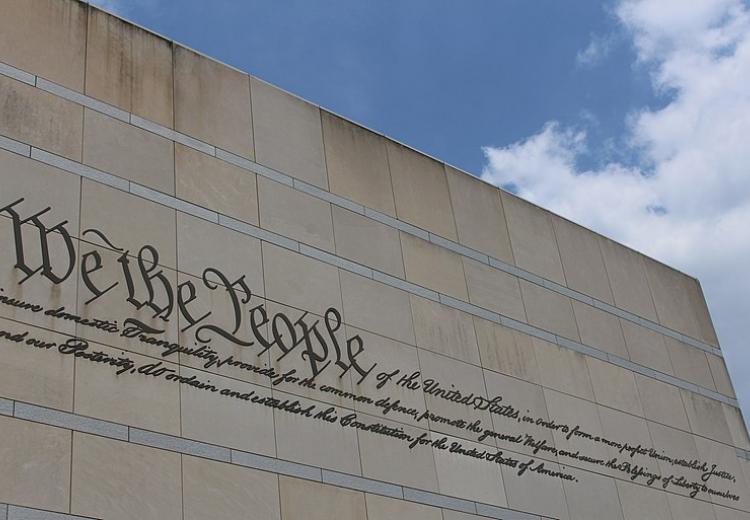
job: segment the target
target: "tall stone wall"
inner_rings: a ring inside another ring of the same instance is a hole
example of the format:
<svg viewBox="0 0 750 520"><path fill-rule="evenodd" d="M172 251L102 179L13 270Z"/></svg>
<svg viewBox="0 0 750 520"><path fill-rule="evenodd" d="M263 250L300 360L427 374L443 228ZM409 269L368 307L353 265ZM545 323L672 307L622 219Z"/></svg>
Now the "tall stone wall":
<svg viewBox="0 0 750 520"><path fill-rule="evenodd" d="M699 283L695 279L253 77L75 0L3 0L0 29L0 504L0 518L184 519L383 520L389 519L750 520L750 444Z"/></svg>

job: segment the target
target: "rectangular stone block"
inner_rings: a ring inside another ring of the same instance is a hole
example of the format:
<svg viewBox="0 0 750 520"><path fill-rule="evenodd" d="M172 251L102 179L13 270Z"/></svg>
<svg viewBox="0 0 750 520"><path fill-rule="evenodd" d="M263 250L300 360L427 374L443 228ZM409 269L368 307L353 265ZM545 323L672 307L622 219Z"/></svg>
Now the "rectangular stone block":
<svg viewBox="0 0 750 520"><path fill-rule="evenodd" d="M565 278L550 214L544 210L506 192L501 192L501 198L507 222L509 235L516 266L537 275L565 286Z"/></svg>
<svg viewBox="0 0 750 520"><path fill-rule="evenodd" d="M183 457L182 465L184 520L201 520L209 518L213 520L235 520L241 518L248 520L280 520L279 488L278 478L274 475L245 468L192 457Z"/></svg>
<svg viewBox="0 0 750 520"><path fill-rule="evenodd" d="M61 429L26 421L0 416L0 436L3 440L0 446L0 502L54 511L68 511L70 499L71 432Z"/></svg>
<svg viewBox="0 0 750 520"><path fill-rule="evenodd" d="M404 146L389 141L387 145L388 155L398 218L440 236L453 240L458 240L444 165L429 157Z"/></svg>
<svg viewBox="0 0 750 520"><path fill-rule="evenodd" d="M446 166L447 179L450 191L452 207L455 214L458 238L459 242L508 263L513 265L513 258L504 211L498 189L467 174Z"/></svg>
<svg viewBox="0 0 750 520"><path fill-rule="evenodd" d="M462 260L460 256L428 242L401 232L401 240L403 251L404 262L407 280L422 286L464 301L469 300Z"/></svg>
<svg viewBox="0 0 750 520"><path fill-rule="evenodd" d="M662 335L657 332L651 330L627 320L620 319L620 322L629 356L629 359L638 364L643 365L661 372L672 375L673 371L668 352Z"/></svg>
<svg viewBox="0 0 750 520"><path fill-rule="evenodd" d="M261 227L317 248L332 252L335 248L331 204L261 176L258 180L258 192Z"/></svg>
<svg viewBox="0 0 750 520"><path fill-rule="evenodd" d="M3 116L0 120L0 134L13 139L77 161L81 160L83 122L83 107L5 76L0 76L0 104L3 108Z"/></svg>
<svg viewBox="0 0 750 520"><path fill-rule="evenodd" d="M169 140L94 111L86 110L85 115L84 147L83 162L90 166L142 184L164 193L175 195L174 144Z"/></svg>
<svg viewBox="0 0 750 520"><path fill-rule="evenodd" d="M333 206L332 211L336 250L337 254L399 278L404 278L405 274L399 231L373 220L343 208Z"/></svg>
<svg viewBox="0 0 750 520"><path fill-rule="evenodd" d="M443 516L441 510L437 508L395 499L369 494L366 495L367 514L368 520L390 520L396 518L407 518L411 520L443 520Z"/></svg>
<svg viewBox="0 0 750 520"><path fill-rule="evenodd" d="M71 498L71 512L78 515L119 520L137 518L145 520L182 520L182 489L181 456L176 453L84 434L75 433L73 439L73 454ZM132 475L139 475L138 479L133 479Z"/></svg>
<svg viewBox="0 0 750 520"><path fill-rule="evenodd" d="M707 354L702 351L669 337L664 338L673 368L675 377L679 378L704 388L711 390L716 390L714 382L708 362Z"/></svg>
<svg viewBox="0 0 750 520"><path fill-rule="evenodd" d="M585 345L591 346L617 356L627 358L628 354L619 318L589 305L573 300L572 304L581 341Z"/></svg>
<svg viewBox="0 0 750 520"><path fill-rule="evenodd" d="M359 520L366 517L366 507L363 493L317 483L285 477L279 479L282 519L328 520L333 519L346 520Z"/></svg>
<svg viewBox="0 0 750 520"><path fill-rule="evenodd" d="M530 336L487 320L474 318L475 329L483 368L495 371L535 383L539 382L539 369Z"/></svg>
<svg viewBox="0 0 750 520"><path fill-rule="evenodd" d="M56 0L9 0L3 3L3 15L0 19L0 60L9 64L67 87L82 92L84 84L85 55L88 5L78 2L63 2Z"/></svg>
<svg viewBox="0 0 750 520"><path fill-rule="evenodd" d="M519 281L517 277L471 259L463 258L463 264L469 296L469 301L473 304L519 321L526 321L526 314L520 289Z"/></svg>
<svg viewBox="0 0 750 520"><path fill-rule="evenodd" d="M279 89L267 83L251 77L250 79L256 159L261 164L328 190L328 184L320 112L319 108Z"/></svg>
<svg viewBox="0 0 750 520"><path fill-rule="evenodd" d="M600 245L613 294L615 305L620 308L652 321L656 322L657 318L649 287L642 255L615 242L605 238L600 238Z"/></svg>
<svg viewBox="0 0 750 520"><path fill-rule="evenodd" d="M581 397L585 399L593 400L594 396L585 356L581 354L538 339L532 339L540 371L541 381L544 386L563 392Z"/></svg>
<svg viewBox="0 0 750 520"><path fill-rule="evenodd" d="M250 87L248 76L233 69L182 47L174 47L174 76L175 130L222 148L245 158L254 159L254 153L251 114Z"/></svg>
<svg viewBox="0 0 750 520"><path fill-rule="evenodd" d="M438 353L476 365L480 365L480 358L472 316L447 306L412 295L411 304L417 343L418 347Z"/></svg>
<svg viewBox="0 0 750 520"><path fill-rule="evenodd" d="M331 192L388 215L395 216L396 212L391 177L386 149L386 140L381 136L325 111L321 111L328 178Z"/></svg>
<svg viewBox="0 0 750 520"><path fill-rule="evenodd" d="M580 340L579 333L570 299L547 289L521 279L520 285L529 324L569 339Z"/></svg>

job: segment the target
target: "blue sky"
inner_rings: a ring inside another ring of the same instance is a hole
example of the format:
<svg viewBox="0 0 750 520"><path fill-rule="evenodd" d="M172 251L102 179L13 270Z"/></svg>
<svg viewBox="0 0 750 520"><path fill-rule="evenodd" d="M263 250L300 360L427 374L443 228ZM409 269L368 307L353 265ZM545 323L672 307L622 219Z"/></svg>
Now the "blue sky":
<svg viewBox="0 0 750 520"><path fill-rule="evenodd" d="M747 0L649 0L565 1L555 0L213 0L92 0L142 25L261 78L494 183L701 279L739 398L750 412L750 349L746 348L750 306L750 151L750 11Z"/></svg>

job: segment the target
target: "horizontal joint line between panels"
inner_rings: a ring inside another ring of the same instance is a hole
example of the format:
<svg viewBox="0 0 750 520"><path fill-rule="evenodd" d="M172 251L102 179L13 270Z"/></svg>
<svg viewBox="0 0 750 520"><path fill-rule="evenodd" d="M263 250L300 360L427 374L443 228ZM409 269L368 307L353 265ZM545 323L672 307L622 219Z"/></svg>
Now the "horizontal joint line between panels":
<svg viewBox="0 0 750 520"><path fill-rule="evenodd" d="M654 331L673 337L690 346L723 358L721 350L659 324L650 321L579 292L560 285L473 249L422 229L396 218L386 215L262 165L209 144L195 138L123 110L106 103L48 81L22 70L0 62L0 74L29 84L52 94L105 114L144 130L172 140L198 151L288 186L296 190L343 208L350 210L393 228L423 239L459 255L476 260L504 272L521 278L573 299L583 302ZM0 140L0 147L18 153L25 154L7 147ZM102 175L102 171L94 175Z"/></svg>
<svg viewBox="0 0 750 520"><path fill-rule="evenodd" d="M540 516L446 495L438 492L420 490L397 484L267 456L206 443L172 435L148 431L129 426L16 401L16 409L26 409L22 416L14 415L18 419L68 429L75 432L90 434L123 442L182 454L302 479L387 497L458 511L476 513L500 520L509 520L521 517L536 519ZM32 509L50 515L37 517L44 520L86 520L90 518ZM111 430L113 426L130 433L124 438ZM68 418L67 425L51 418L59 414ZM107 426L92 430L91 424L100 423ZM8 505L8 514L18 506ZM28 508L19 508L18 515L25 509L32 510ZM22 516L8 516L21 520ZM5 504L0 504L1 511Z"/></svg>
<svg viewBox="0 0 750 520"><path fill-rule="evenodd" d="M524 323L393 276L385 274L358 263L312 247L289 238L155 190L31 146L31 158L73 174L110 186L184 213L189 214L243 234L268 242L315 259L338 268L351 272L418 296L438 302L474 316L494 322L583 354L620 366L629 370L727 404L739 408L738 400L626 360L615 359L603 350L559 336L529 324ZM10 139L12 149L25 144ZM0 148L4 148L4 137L0 136ZM10 149L12 153L18 150Z"/></svg>

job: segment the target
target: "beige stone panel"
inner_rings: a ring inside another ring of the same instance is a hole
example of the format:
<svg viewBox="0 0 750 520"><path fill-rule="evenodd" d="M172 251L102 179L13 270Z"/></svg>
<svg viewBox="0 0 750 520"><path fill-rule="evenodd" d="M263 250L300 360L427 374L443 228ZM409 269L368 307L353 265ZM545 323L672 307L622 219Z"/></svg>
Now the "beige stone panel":
<svg viewBox="0 0 750 520"><path fill-rule="evenodd" d="M259 225L259 220L256 175L231 164L180 144L175 144L175 159L176 193L177 197L248 223Z"/></svg>
<svg viewBox="0 0 750 520"><path fill-rule="evenodd" d="M0 352L2 356L0 367L0 397L32 403L57 409L71 411L73 406L73 387L74 359L69 356L63 356L57 352L56 345L64 344L69 338L46 330L33 328L0 318ZM20 342L10 340L2 333L8 333L12 336L18 335ZM33 339L39 341L38 346L27 344Z"/></svg>
<svg viewBox="0 0 750 520"><path fill-rule="evenodd" d="M565 278L550 215L544 210L511 194L501 191L501 198L507 221L508 229L516 265L521 268L560 284L565 284Z"/></svg>
<svg viewBox="0 0 750 520"><path fill-rule="evenodd" d="M579 480L576 482L564 481L564 487L571 519L580 520L623 520L622 508L619 499L618 490L614 479L573 468L566 468Z"/></svg>
<svg viewBox="0 0 750 520"><path fill-rule="evenodd" d="M421 490L434 491L438 490L437 476L432 448L428 445L417 445L412 449L408 442L366 431L358 431L363 476L374 479L413 487ZM383 419L382 416L374 417L358 414L358 419L366 424L379 423L391 428L399 428L415 440L421 438L427 441L431 440L429 431Z"/></svg>
<svg viewBox="0 0 750 520"><path fill-rule="evenodd" d="M529 324L569 339L579 340L579 333L570 299L562 295L525 280L520 280L521 290Z"/></svg>
<svg viewBox="0 0 750 520"><path fill-rule="evenodd" d="M246 302L242 301L247 298L241 293L237 294L240 318L238 323L235 312L234 303L229 292L220 285L215 285L213 290L206 286L202 280L180 273L178 279L179 284L192 283L195 288L196 298L186 306L195 323L191 326L189 318L181 312L179 319L179 342L181 346L196 350L195 355L179 354L180 364L202 370L263 386L270 386L270 381L267 375L256 373L256 369L267 368L270 364L270 356L268 352L264 353L250 326L250 309L263 305L266 310L268 302L260 298L252 297ZM258 313L259 330L263 338L269 339L268 325L261 324L262 315ZM232 337L228 337L213 328L217 328ZM189 288L182 291L189 295ZM212 313L203 319L208 313Z"/></svg>
<svg viewBox="0 0 750 520"><path fill-rule="evenodd" d="M391 520L399 518L413 520L443 520L441 509L424 505L376 495L366 494L367 520Z"/></svg>
<svg viewBox="0 0 750 520"><path fill-rule="evenodd" d="M315 415L333 408L332 414L338 419L352 413L350 410L303 398L284 392L273 390L273 397L283 402L287 400L291 403L297 401L302 409L313 407L311 411L312 417L295 414L286 411L274 410L274 419L278 458L357 475L361 474L360 455L356 430L352 428L345 428L338 422L330 423L322 419L316 419Z"/></svg>
<svg viewBox="0 0 750 520"><path fill-rule="evenodd" d="M0 207L4 207L22 198L26 201L13 208L23 219L49 207L53 209L41 219L49 228L63 221L68 221L66 228L72 237L78 236L79 214L79 202L81 178L37 161L0 149L0 184L2 188ZM1 216L9 218L11 217L4 211ZM42 185L47 189L38 189Z"/></svg>
<svg viewBox="0 0 750 520"><path fill-rule="evenodd" d="M62 2L58 0L8 0L3 2L3 15L0 19L0 61L4 62L82 93L84 84L85 55L87 22L87 6L79 2Z"/></svg>
<svg viewBox="0 0 750 520"><path fill-rule="evenodd" d="M332 206L334 232L337 254L344 257L399 278L405 278L403 259L399 231L369 218L336 206Z"/></svg>
<svg viewBox="0 0 750 520"><path fill-rule="evenodd" d="M89 352L101 352L114 359L127 358L132 361L136 370L150 368L154 370L165 369L164 376L155 376L139 373L124 372L118 376L116 368L92 362L84 358L76 359L75 392L74 412L81 415L93 417L140 428L176 435L180 435L180 385L166 379L167 374L179 374L179 366L169 362L156 360L95 344L89 344Z"/></svg>
<svg viewBox="0 0 750 520"><path fill-rule="evenodd" d="M353 392L352 378L360 378L353 370L345 372L336 362L340 361L348 364L346 341L347 335L346 327L333 315L326 317L319 316L268 301L267 308L270 316L283 313L295 324L301 320L321 335L325 344L316 339L315 331L311 332L310 348L314 355L308 354L307 345L302 338L302 329L300 325L294 325L299 344L286 355L278 346L270 350L270 365L279 374L289 373L300 379L314 379L315 388L310 388L294 383L280 383L276 388L285 392L338 406L354 408L352 399L338 393L343 392L350 396ZM271 332L275 324L282 335L282 339L289 349L294 345L287 327L282 321L273 321L267 325ZM340 358L332 339L333 336L341 352ZM334 332L328 332L329 325ZM316 377L314 370L320 371ZM313 356L319 356L319 361Z"/></svg>
<svg viewBox="0 0 750 520"><path fill-rule="evenodd" d="M475 317L474 322L479 347L482 366L488 369L535 383L540 382L540 375L533 344L530 336L487 320Z"/></svg>
<svg viewBox="0 0 750 520"><path fill-rule="evenodd" d="M571 300L582 343L621 357L627 359L628 353L619 318L611 314L581 302Z"/></svg>
<svg viewBox="0 0 750 520"><path fill-rule="evenodd" d="M621 319L620 322L624 336L630 360L636 363L659 371L668 374L673 375L673 370L667 349L662 335L630 321Z"/></svg>
<svg viewBox="0 0 750 520"><path fill-rule="evenodd" d="M81 158L83 123L83 107L74 103L5 76L0 76L0 111L3 115L0 121L0 134L79 162Z"/></svg>
<svg viewBox="0 0 750 520"><path fill-rule="evenodd" d="M331 210L331 204L282 184L263 177L258 177L258 192L260 215L260 225L264 228L314 247L334 253L335 248L333 226Z"/></svg>
<svg viewBox="0 0 750 520"><path fill-rule="evenodd" d="M598 411L604 437L609 440L620 443L624 446L648 448L653 447L650 434L646 420L603 406L599 406ZM618 462L626 461L632 464L637 464L654 473L659 474L657 462L647 456L638 454L631 456L629 452L625 451L620 452L619 448L612 446L607 446L608 460L616 458ZM624 480L631 480L631 475L613 468L609 469L601 468L599 472L608 474L616 478ZM640 484L647 484L647 478L640 477L635 481ZM659 486L658 482L654 482L654 487Z"/></svg>
<svg viewBox="0 0 750 520"><path fill-rule="evenodd" d="M0 251L0 297L23 302L24 308L0 303L0 316L72 335L75 331L75 324L46 315L44 311L64 307L74 309L76 304L76 280L77 256L72 257L75 263L71 265L67 246L62 236L58 233L50 233L47 241L53 276L61 277L72 267L71 274L64 282L56 285L40 272L27 279L28 275L21 270L15 267L17 261L14 229L10 219L0 217L0 243L5 245ZM24 259L29 269L35 270L42 266L42 249L39 229L30 223L21 227ZM23 219L41 211L45 206L33 206L25 203L14 208ZM62 220L53 216L42 220L50 229ZM78 247L78 241L71 238L74 249ZM26 304L33 306L25 309Z"/></svg>
<svg viewBox="0 0 750 520"><path fill-rule="evenodd" d="M0 468L0 502L67 513L70 502L71 431L0 416Z"/></svg>
<svg viewBox="0 0 750 520"><path fill-rule="evenodd" d="M667 494L657 489L641 485L634 484L619 479L616 483L624 516L624 520L674 520L671 515Z"/></svg>
<svg viewBox="0 0 750 520"><path fill-rule="evenodd" d="M135 27L131 35L133 64L132 77L132 95L131 112L142 117L158 123L169 128L174 127L174 104L173 95L174 91L172 43L149 32Z"/></svg>
<svg viewBox="0 0 750 520"><path fill-rule="evenodd" d="M695 314L690 302L690 297L688 289L689 278L674 269L649 258L645 256L644 263L656 310L660 324L683 333L695 338L700 337L700 332Z"/></svg>
<svg viewBox="0 0 750 520"><path fill-rule="evenodd" d="M172 268L176 268L176 225L175 210L120 191L84 178L82 189L81 216L81 230L96 229L103 233L114 246L130 252L134 257L146 244L156 248L159 254L159 264ZM89 235L83 238L99 245L104 245L99 238Z"/></svg>
<svg viewBox="0 0 750 520"><path fill-rule="evenodd" d="M409 296L405 291L350 273L341 271L340 275L345 317L346 323L406 343L415 345L415 338Z"/></svg>
<svg viewBox="0 0 750 520"><path fill-rule="evenodd" d="M176 306L169 312L169 292L174 290L178 280L175 272L159 266L152 276L159 272L163 278L155 278L152 283L153 295L152 305L146 304L139 308L127 300L130 296L122 265L119 261L121 254L82 243L81 250L81 258L87 258L86 262L89 269L95 264L96 254L100 255L102 268L91 272L90 281L103 295L97 298L85 285L82 274L79 274L78 306L65 310L88 320L103 320L116 325L118 330L114 333L95 327L76 323L76 335L87 340L151 357L159 358L164 350L161 346L148 345L137 338L121 336L120 332L124 330L126 319L135 319L151 328L163 331L150 337L174 343L178 339L177 310ZM133 284L133 298L138 304L149 301L148 289L137 265L137 259L129 257L127 261L132 274ZM170 314L164 319L164 313Z"/></svg>
<svg viewBox="0 0 750 520"><path fill-rule="evenodd" d="M611 240L601 237L600 242L602 254L604 258L616 306L622 309L656 322L657 318L647 279L642 255Z"/></svg>
<svg viewBox="0 0 750 520"><path fill-rule="evenodd" d="M387 413L386 417L397 421L415 425L419 414L426 409L424 396L421 390L411 390L397 383L403 377L408 377L420 370L417 348L351 327L347 327L347 333L349 337L359 335L364 343L364 351L356 358L360 365L367 371L375 362L377 366L370 375L361 384L357 384L360 375L351 372L354 380L354 388L357 394L370 397L376 402L385 397L389 398L391 403L398 401L400 406L412 410L417 410L417 417L394 410ZM355 410L376 416L382 416L384 408L368 403L354 403ZM392 372L395 370L399 371L390 382L381 388L376 388L380 383L376 377L378 372ZM421 385L421 377L417 376L414 380Z"/></svg>
<svg viewBox="0 0 750 520"><path fill-rule="evenodd" d="M497 269L468 258L462 258L470 302L475 305L482 307L519 321L526 322L526 316L518 278Z"/></svg>
<svg viewBox="0 0 750 520"><path fill-rule="evenodd" d="M714 506L714 513L716 516L716 520L750 520L750 513L748 513L734 509L727 508L719 506Z"/></svg>
<svg viewBox="0 0 750 520"><path fill-rule="evenodd" d="M598 412L598 406L594 403L544 388L544 393L550 420L559 425L564 423L568 428L568 432L560 429L552 431L556 449L557 448L574 454L578 452L595 460L605 461L609 460L609 448L602 443L596 443L585 435L600 437L604 436ZM599 464L560 454L558 460L562 466L573 466L595 472L602 473L604 468ZM571 433L578 427L577 433Z"/></svg>
<svg viewBox="0 0 750 520"><path fill-rule="evenodd" d="M730 377L727 368L725 361L721 357L710 354L706 355L713 380L719 393L732 397L736 397Z"/></svg>
<svg viewBox="0 0 750 520"><path fill-rule="evenodd" d="M121 108L127 112L131 110L133 75L132 42L133 26L122 20L97 9L90 9L88 25L86 59L85 94Z"/></svg>
<svg viewBox="0 0 750 520"><path fill-rule="evenodd" d="M499 259L509 264L514 263L507 226L499 191L497 188L479 180L471 175L461 172L446 165L446 173L451 197L451 201L455 216L459 242L467 246Z"/></svg>
<svg viewBox="0 0 750 520"><path fill-rule="evenodd" d="M554 442L553 436L550 430L534 424L521 422L525 416L531 417L535 420L541 418L545 420L549 419L544 393L541 386L514 378L487 371L484 371L485 382L489 399L501 396L503 405L508 405L519 412L517 417L509 417L498 414L492 414L492 423L495 432L519 437L521 443L496 439L499 448L529 455L533 455L533 448L522 445L526 434L533 436L536 441L546 440L548 445L553 446ZM553 454L542 454L546 458L554 458Z"/></svg>
<svg viewBox="0 0 750 520"><path fill-rule="evenodd" d="M633 372L610 363L588 356L586 360L588 366L594 393L597 402L604 405L639 416L644 414L639 397Z"/></svg>
<svg viewBox="0 0 750 520"><path fill-rule="evenodd" d="M706 301L700 282L696 279L686 276L684 280L690 305L696 318L699 332L699 339L715 347L720 347Z"/></svg>
<svg viewBox="0 0 750 520"><path fill-rule="evenodd" d="M687 390L680 390L692 432L698 435L710 438L731 445L733 440L724 412L721 402L709 398Z"/></svg>
<svg viewBox="0 0 750 520"><path fill-rule="evenodd" d="M730 498L709 495L705 493L699 493L698 498L724 506L733 507L746 511L750 509L750 496L748 496L748 488L740 461L737 455L735 448L722 443L696 436L694 440L701 459L708 462L709 469L715 464L717 471L727 472L732 476L730 479L711 476L705 483L709 488L720 491L727 491L740 497L740 501L735 501ZM704 483L700 472L696 472L695 482Z"/></svg>
<svg viewBox="0 0 750 520"><path fill-rule="evenodd" d="M326 111L322 111L322 123L330 189L334 193L352 200L370 208L392 216L396 215L393 190L386 148L386 139L381 136Z"/></svg>
<svg viewBox="0 0 750 520"><path fill-rule="evenodd" d="M182 520L182 498L181 457L178 453L125 443L87 434L73 433L73 453L71 503L71 512L78 515L119 520L139 519L146 520Z"/></svg>
<svg viewBox="0 0 750 520"><path fill-rule="evenodd" d="M505 490L509 507L520 511L533 513L561 520L568 520L569 518L562 480L538 473L528 471L522 475L518 475L518 469L503 466L502 471ZM565 471L558 464L535 458L534 468L540 465L551 471ZM527 462L528 458L521 457L520 461Z"/></svg>
<svg viewBox="0 0 750 520"><path fill-rule="evenodd" d="M453 240L457 240L456 228L444 165L429 157L397 143L388 141L387 149L398 218L440 236Z"/></svg>
<svg viewBox="0 0 750 520"><path fill-rule="evenodd" d="M658 452L662 452L676 460L683 459L689 461L700 459L695 442L696 437L691 434L652 422L648 422L654 448ZM658 466L662 475L673 475L677 478L683 476L690 482L699 481L701 473L685 467L672 465L667 461L659 460ZM685 496L689 494L690 490L675 486L668 486L667 491Z"/></svg>
<svg viewBox="0 0 750 520"><path fill-rule="evenodd" d="M250 77L254 136L257 162L327 190L328 186L320 111L318 107L300 99L264 82Z"/></svg>
<svg viewBox="0 0 750 520"><path fill-rule="evenodd" d="M634 374L645 417L649 420L665 424L683 430L689 431L689 424L680 393L680 388L639 374Z"/></svg>
<svg viewBox="0 0 750 520"><path fill-rule="evenodd" d="M278 477L273 474L184 455L182 464L184 520L235 520L239 519L252 520L280 520L279 488Z"/></svg>
<svg viewBox="0 0 750 520"><path fill-rule="evenodd" d="M201 389L188 385L182 385L180 391L180 403L182 436L213 444L270 456L276 456L273 417L273 412L271 408L252 403L245 399L254 396L271 396L271 389L185 367L180 367L180 375L189 378L194 376L202 382L209 382L217 388L218 392Z"/></svg>
<svg viewBox="0 0 750 520"><path fill-rule="evenodd" d="M247 287L251 290L253 295L262 296L264 292L263 269L260 240L190 215L177 212L177 246L179 271L198 277L202 276L206 268L218 269L232 283L244 275ZM218 278L214 274L211 279L218 283Z"/></svg>
<svg viewBox="0 0 750 520"><path fill-rule="evenodd" d="M447 306L416 296L410 295L417 346L422 348L476 365L480 365L480 358L472 316Z"/></svg>
<svg viewBox="0 0 750 520"><path fill-rule="evenodd" d="M572 394L590 400L594 399L593 388L586 361L586 356L571 350L558 347L558 346L536 338L532 338L536 356L540 368L541 383L545 386L561 392Z"/></svg>
<svg viewBox="0 0 750 520"><path fill-rule="evenodd" d="M465 275L463 268L462 257L446 249L421 239L405 233L400 233L401 237L406 275L408 281L415 283L461 300L468 301L468 294Z"/></svg>
<svg viewBox="0 0 750 520"><path fill-rule="evenodd" d="M433 448L440 492L447 495L476 501L502 507L507 505L500 464L471 457L458 453L452 453L447 449L441 449ZM457 442L462 449L480 452L496 453L494 449L481 445L452 437L448 437L446 443L450 446ZM441 434L432 433L433 440L438 440L446 437Z"/></svg>
<svg viewBox="0 0 750 520"><path fill-rule="evenodd" d="M732 445L746 450L750 450L750 438L749 440L745 422L739 409L724 403L721 404L724 411L725 419L729 428L732 439Z"/></svg>
<svg viewBox="0 0 750 520"><path fill-rule="evenodd" d="M491 427L492 422L489 410L478 409L473 406L450 401L440 397L438 390L449 391L455 389L460 391L462 396L472 395L487 398L487 393L481 368L420 349L419 353L420 365L422 369L422 378L427 408L431 414L452 420L460 419L469 424L480 420L482 429ZM439 432L471 440L477 440L480 435L438 420L429 420L430 428L433 432ZM493 439L485 439L482 444L496 445ZM419 423L425 425L425 420Z"/></svg>
<svg viewBox="0 0 750 520"><path fill-rule="evenodd" d="M568 287L613 305L614 302L603 258L599 244L599 236L590 230L557 216L552 216L552 221L559 249L564 272Z"/></svg>
<svg viewBox="0 0 750 520"><path fill-rule="evenodd" d="M269 299L323 316L327 310L332 307L340 310L342 306L338 269L322 262L282 248L266 242L262 244L266 295Z"/></svg>
<svg viewBox="0 0 750 520"><path fill-rule="evenodd" d="M174 76L175 130L249 159L254 159L253 137L249 77L243 73L182 47L176 46L174 50Z"/></svg>
<svg viewBox="0 0 750 520"><path fill-rule="evenodd" d="M673 520L715 520L713 508L709 502L705 502L698 500L671 494L667 494L667 496Z"/></svg>
<svg viewBox="0 0 750 520"><path fill-rule="evenodd" d="M90 166L116 175L168 194L175 194L174 159L174 145L172 141L92 110L86 109L85 114L83 162Z"/></svg>
<svg viewBox="0 0 750 520"><path fill-rule="evenodd" d="M707 354L701 350L685 344L668 336L664 336L664 340L666 344L674 371L675 376L711 390L716 390L716 389L707 358Z"/></svg>
<svg viewBox="0 0 750 520"><path fill-rule="evenodd" d="M280 476L279 480L281 511L283 520L361 520L367 518L365 499L362 493L309 481Z"/></svg>

